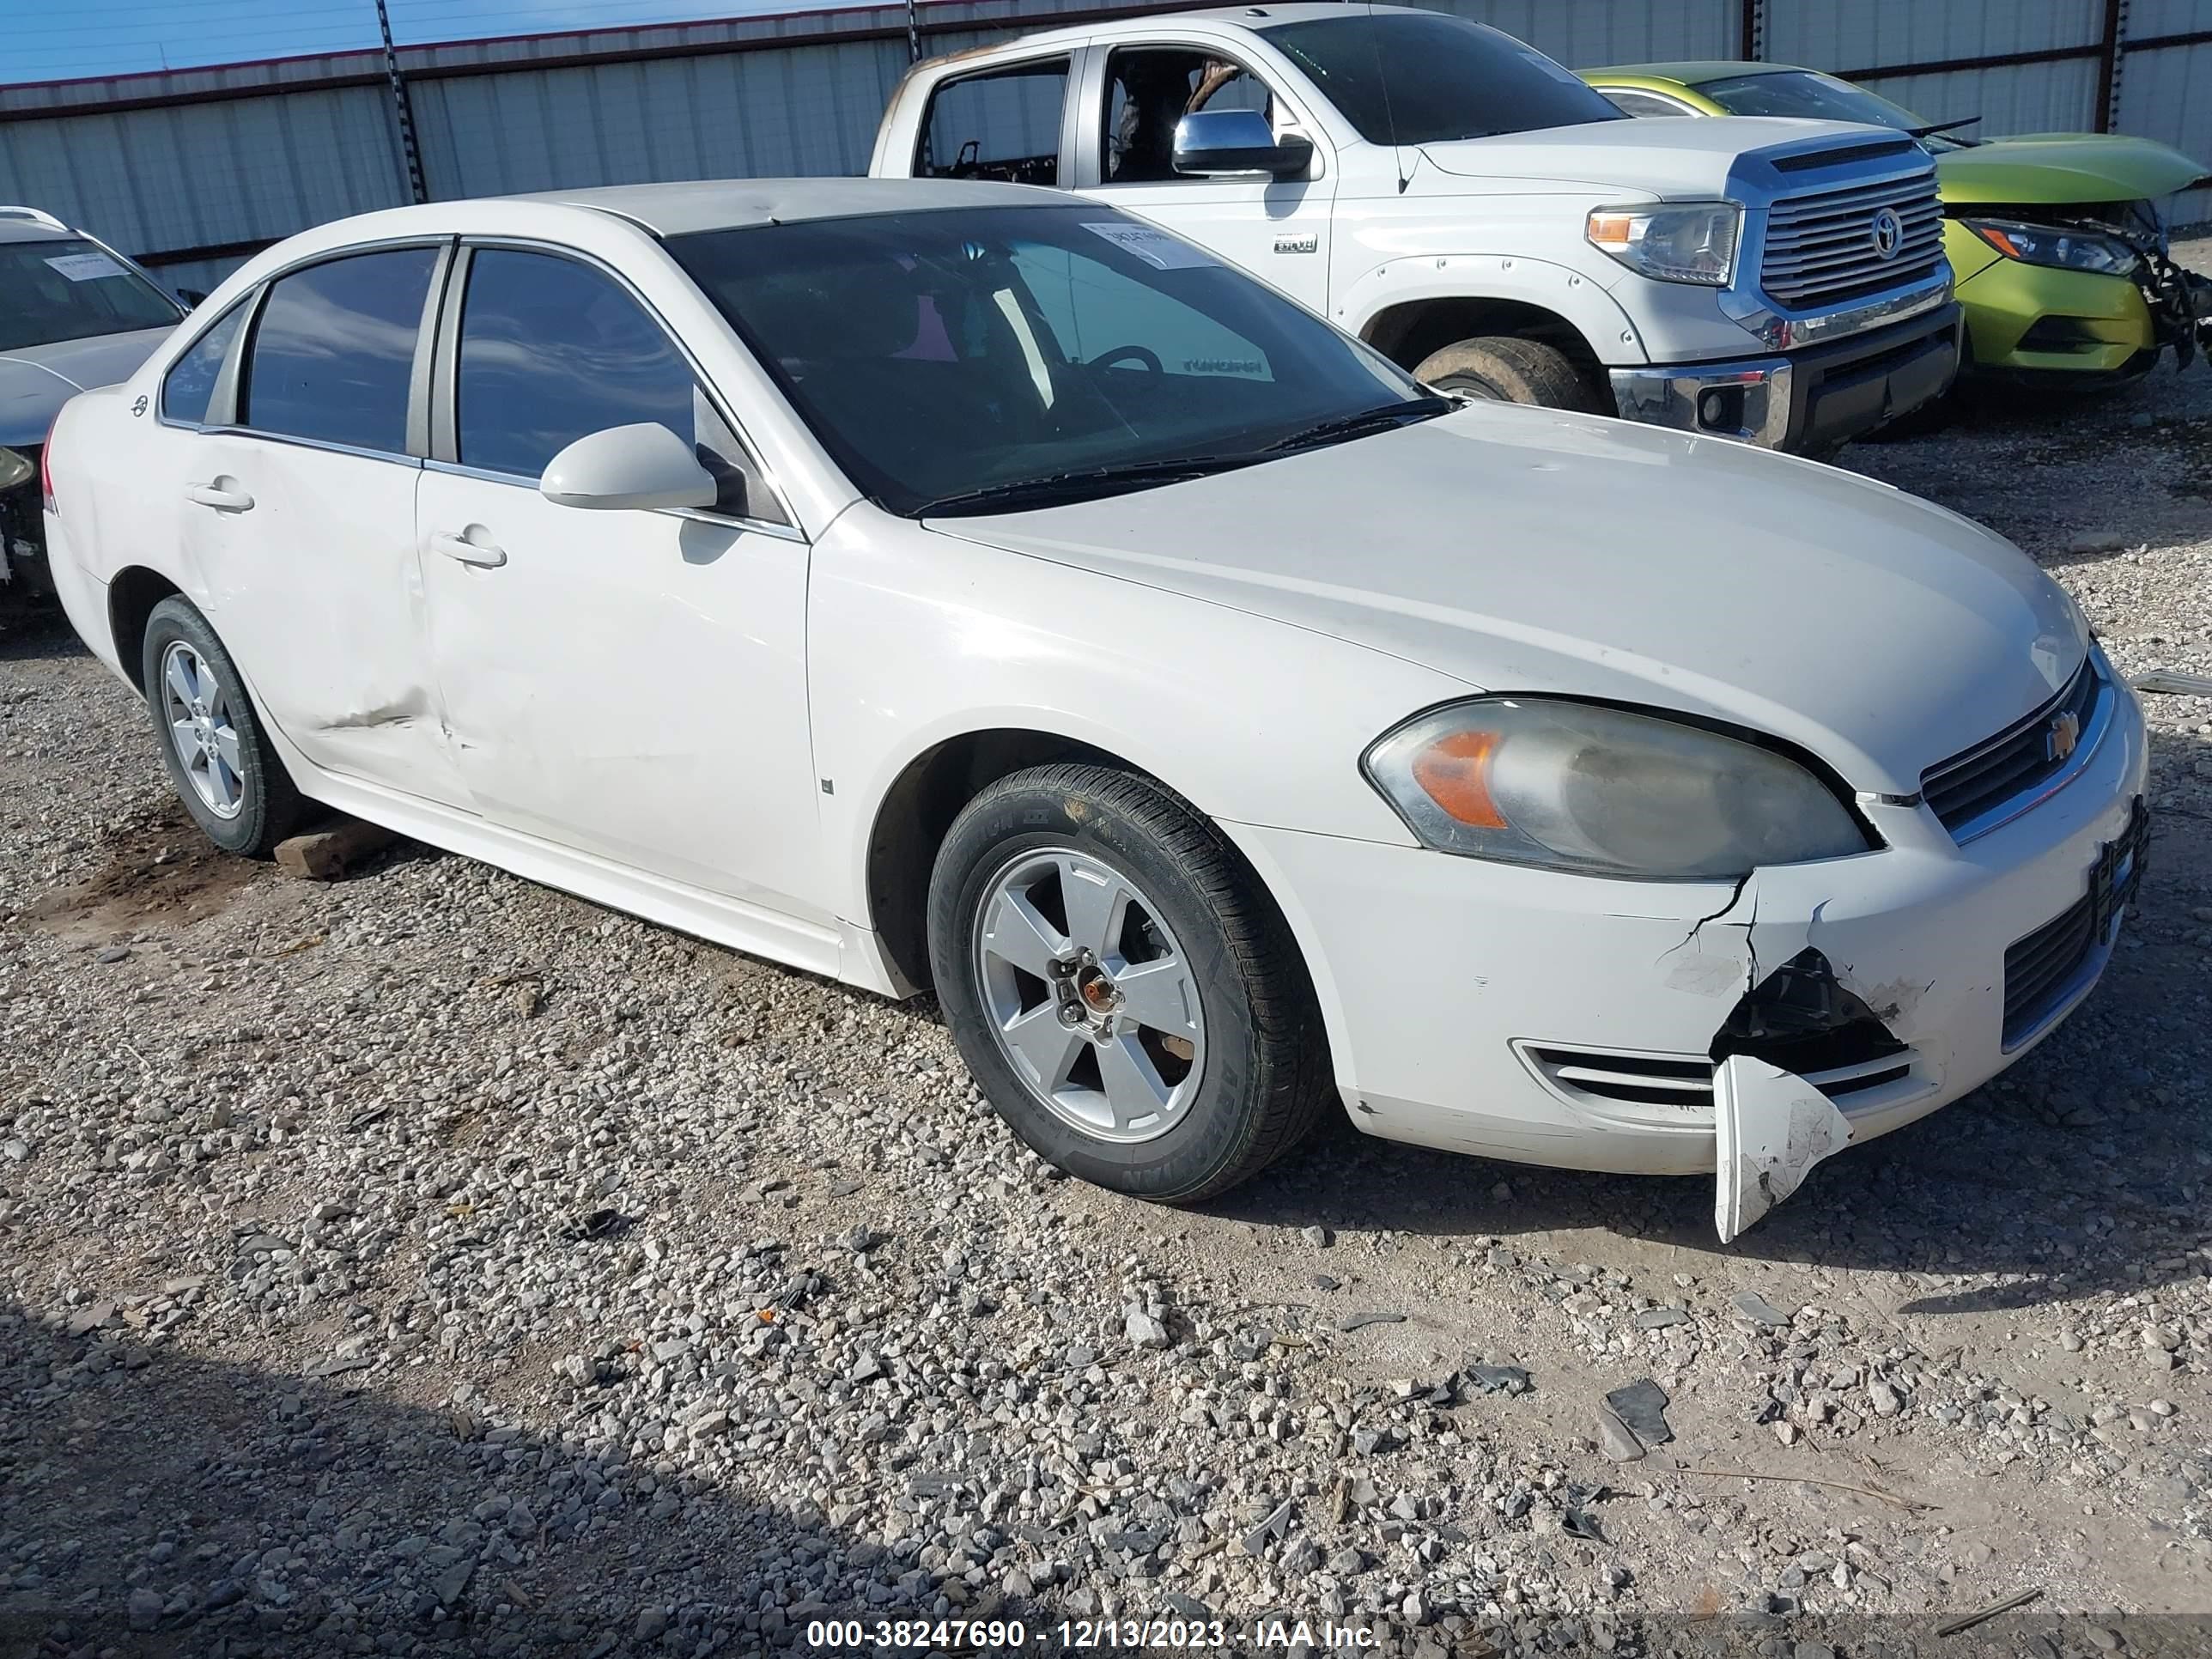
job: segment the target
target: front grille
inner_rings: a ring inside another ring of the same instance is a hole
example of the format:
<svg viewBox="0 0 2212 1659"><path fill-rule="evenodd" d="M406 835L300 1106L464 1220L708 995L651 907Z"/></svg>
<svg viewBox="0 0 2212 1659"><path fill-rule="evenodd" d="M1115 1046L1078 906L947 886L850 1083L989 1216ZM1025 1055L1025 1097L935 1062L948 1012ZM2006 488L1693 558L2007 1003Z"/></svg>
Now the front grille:
<svg viewBox="0 0 2212 1659"><path fill-rule="evenodd" d="M2141 799L2136 801L2124 833L2100 849L2082 897L2059 915L2010 946L2005 954L2002 1045L2008 1051L2035 1034L2081 987L2087 965L2096 951L2113 937L2116 921L2140 891L2148 848L2148 815Z"/></svg>
<svg viewBox="0 0 2212 1659"><path fill-rule="evenodd" d="M2067 687L2051 702L1996 737L1924 772L1922 780L1923 795L1930 809L1955 838L1975 819L2034 789L2066 769L2077 746L2086 741L2104 687L2092 661L2086 659ZM2053 741L2061 724L2070 714L2073 743L2063 744Z"/></svg>
<svg viewBox="0 0 2212 1659"><path fill-rule="evenodd" d="M1524 1051L1540 1076L1562 1094L1624 1103L1682 1107L1686 1111L1711 1112L1715 1064L1705 1056L1590 1051L1530 1045ZM1826 1096L1838 1100L1908 1078L1917 1055L1883 1033L1866 1038L1856 1057L1838 1053L1823 1068L1801 1073Z"/></svg>
<svg viewBox="0 0 2212 1659"><path fill-rule="evenodd" d="M1938 268L1943 259L1941 207L1933 167L1918 174L1870 185L1848 185L1782 198L1769 209L1761 270L1761 287L1771 300L1796 309L1841 302L1927 276ZM1876 247L1876 218L1886 209L1895 212L1901 225L1898 245L1887 258Z"/></svg>
<svg viewBox="0 0 2212 1659"><path fill-rule="evenodd" d="M2087 895L2073 907L2009 948L2006 952L2002 1038L2005 1047L2013 1047L2035 1029L2065 996L2069 987L2096 943L2095 905Z"/></svg>

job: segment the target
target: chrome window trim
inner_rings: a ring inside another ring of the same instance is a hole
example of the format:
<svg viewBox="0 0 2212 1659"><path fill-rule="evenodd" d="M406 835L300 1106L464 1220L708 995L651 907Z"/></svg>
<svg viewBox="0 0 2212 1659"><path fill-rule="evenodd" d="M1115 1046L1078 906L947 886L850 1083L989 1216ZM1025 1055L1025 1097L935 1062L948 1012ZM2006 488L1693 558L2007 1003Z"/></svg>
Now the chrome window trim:
<svg viewBox="0 0 2212 1659"><path fill-rule="evenodd" d="M809 546L808 538L793 526L696 508L649 508L644 510L660 515L693 520L714 526L766 535ZM537 492L539 481L520 475L465 465L433 458L420 462L424 471L446 476Z"/></svg>
<svg viewBox="0 0 2212 1659"><path fill-rule="evenodd" d="M383 462L418 469L425 464L422 458L401 453L374 449L313 438L232 424L204 425L193 429L203 435L250 439L354 458Z"/></svg>
<svg viewBox="0 0 2212 1659"><path fill-rule="evenodd" d="M681 356L697 385L738 441L758 477L785 516L786 525L726 514L713 514L711 521L744 525L749 527L789 529L799 542L807 540L789 498L741 422L736 419L730 403L679 333L625 275L599 257L565 244L524 236L489 234L462 236L449 281L457 301L441 311L432 384L433 405L427 459L448 470L493 480L515 483L520 476L465 467L459 461L457 399L459 343L465 304L467 278L474 252L481 248L504 248L566 258L603 274L630 297ZM717 309L680 265L676 268L710 310ZM537 479L519 479L535 489Z"/></svg>

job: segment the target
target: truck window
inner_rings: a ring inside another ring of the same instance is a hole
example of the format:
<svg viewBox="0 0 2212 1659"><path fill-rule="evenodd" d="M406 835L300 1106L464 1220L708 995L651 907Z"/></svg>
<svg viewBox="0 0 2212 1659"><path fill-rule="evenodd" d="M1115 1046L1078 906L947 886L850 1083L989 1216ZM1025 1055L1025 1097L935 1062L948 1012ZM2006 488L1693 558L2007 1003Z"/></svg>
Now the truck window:
<svg viewBox="0 0 2212 1659"><path fill-rule="evenodd" d="M1115 49L1109 58L1102 170L1105 184L1207 181L1174 172L1172 156L1175 131L1184 114L1198 112L1251 111L1267 114L1275 125L1274 101L1267 86L1242 65L1199 49L1180 46Z"/></svg>
<svg viewBox="0 0 2212 1659"><path fill-rule="evenodd" d="M976 179L1048 186L1057 185L1061 131L1071 59L1062 57L942 82L933 91L923 120L914 172L916 177Z"/></svg>
<svg viewBox="0 0 2212 1659"><path fill-rule="evenodd" d="M1261 27L1258 33L1298 66L1369 143L1414 145L1626 118L1605 97L1558 64L1502 32L1449 15L1406 10L1376 14L1347 11L1346 15Z"/></svg>

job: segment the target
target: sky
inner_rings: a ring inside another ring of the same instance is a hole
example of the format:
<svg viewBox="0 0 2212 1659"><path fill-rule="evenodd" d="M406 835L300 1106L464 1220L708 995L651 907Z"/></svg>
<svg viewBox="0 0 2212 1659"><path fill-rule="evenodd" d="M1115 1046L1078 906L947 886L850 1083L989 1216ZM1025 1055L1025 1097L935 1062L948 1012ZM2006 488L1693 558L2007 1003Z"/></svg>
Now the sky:
<svg viewBox="0 0 2212 1659"><path fill-rule="evenodd" d="M370 47L379 44L374 0L0 0L0 83L68 79ZM387 0L396 42L407 44L836 7L855 0L546 0L546 3L514 4L500 0Z"/></svg>

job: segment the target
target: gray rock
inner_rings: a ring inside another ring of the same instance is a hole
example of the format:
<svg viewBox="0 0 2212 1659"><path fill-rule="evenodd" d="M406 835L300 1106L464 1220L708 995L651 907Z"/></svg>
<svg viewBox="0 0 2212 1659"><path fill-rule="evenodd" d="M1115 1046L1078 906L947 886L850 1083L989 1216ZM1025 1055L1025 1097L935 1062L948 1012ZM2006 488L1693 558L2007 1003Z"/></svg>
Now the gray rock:
<svg viewBox="0 0 2212 1659"><path fill-rule="evenodd" d="M1618 1462L1639 1461L1646 1453L1646 1447L1613 1410L1601 1406L1597 1411L1597 1440L1600 1450L1607 1458Z"/></svg>
<svg viewBox="0 0 2212 1659"><path fill-rule="evenodd" d="M1606 1403L1648 1451L1673 1439L1673 1433L1663 1414L1669 1398L1653 1379L1644 1378L1609 1392L1605 1397Z"/></svg>
<svg viewBox="0 0 2212 1659"><path fill-rule="evenodd" d="M440 1604L449 1607L458 1601L466 1590L477 1566L477 1560L471 1556L449 1567L437 1577L433 1587Z"/></svg>
<svg viewBox="0 0 2212 1659"><path fill-rule="evenodd" d="M634 1639L640 1643L656 1642L668 1627L668 1614L663 1607L649 1605L640 1608L636 1615L633 1631Z"/></svg>
<svg viewBox="0 0 2212 1659"><path fill-rule="evenodd" d="M1301 1236L1308 1243L1318 1249L1328 1249L1334 1243L1334 1235L1328 1228L1316 1224L1302 1228Z"/></svg>
<svg viewBox="0 0 2212 1659"><path fill-rule="evenodd" d="M1350 1334L1375 1324L1405 1322L1407 1316L1403 1312L1386 1311L1366 1311L1346 1315L1336 1322L1336 1329L1342 1333Z"/></svg>
<svg viewBox="0 0 2212 1659"><path fill-rule="evenodd" d="M1170 1346L1170 1338L1165 1325L1158 1319L1144 1311L1133 1310L1126 1315L1124 1330L1127 1340L1140 1348L1157 1350L1165 1349Z"/></svg>
<svg viewBox="0 0 2212 1659"><path fill-rule="evenodd" d="M1755 1291L1744 1291L1735 1293L1730 1298L1732 1305L1753 1323L1766 1328L1784 1328L1790 1323L1793 1316L1779 1308Z"/></svg>
<svg viewBox="0 0 2212 1659"><path fill-rule="evenodd" d="M1286 1536L1293 1507L1291 1501L1287 1499L1279 1503L1255 1526L1244 1534L1243 1544L1247 1554L1261 1555L1270 1539L1280 1539Z"/></svg>
<svg viewBox="0 0 2212 1659"><path fill-rule="evenodd" d="M1515 1395L1533 1390L1531 1374L1525 1369L1514 1365L1476 1364L1468 1366L1463 1374L1468 1386L1480 1393Z"/></svg>
<svg viewBox="0 0 2212 1659"><path fill-rule="evenodd" d="M1677 1306L1662 1306L1639 1311L1633 1316L1633 1322L1638 1329L1647 1330L1665 1328L1686 1322L1692 1317L1686 1309Z"/></svg>
<svg viewBox="0 0 2212 1659"><path fill-rule="evenodd" d="M143 1632L153 1631L159 1623L164 1607L164 1600L161 1595L149 1588L141 1587L132 1590L127 1599L126 1613L129 1627L134 1632Z"/></svg>
<svg viewBox="0 0 2212 1659"><path fill-rule="evenodd" d="M1876 1380L1869 1382L1867 1391L1869 1403L1876 1417L1887 1418L1897 1416L1903 1402L1897 1392L1885 1382Z"/></svg>

